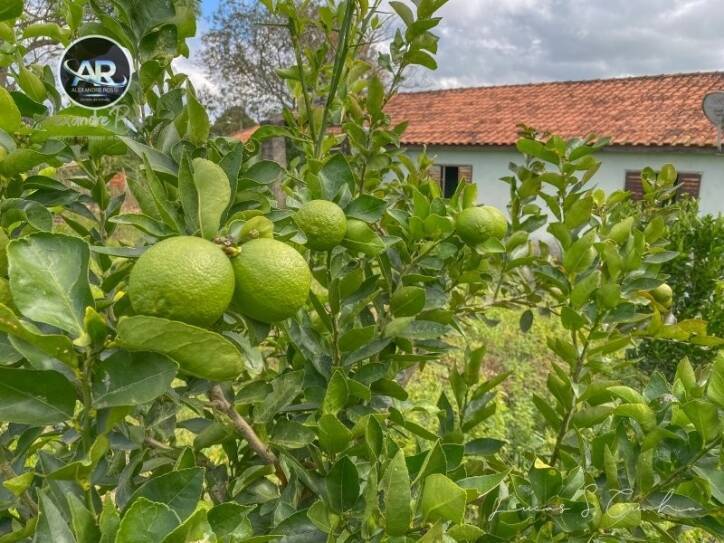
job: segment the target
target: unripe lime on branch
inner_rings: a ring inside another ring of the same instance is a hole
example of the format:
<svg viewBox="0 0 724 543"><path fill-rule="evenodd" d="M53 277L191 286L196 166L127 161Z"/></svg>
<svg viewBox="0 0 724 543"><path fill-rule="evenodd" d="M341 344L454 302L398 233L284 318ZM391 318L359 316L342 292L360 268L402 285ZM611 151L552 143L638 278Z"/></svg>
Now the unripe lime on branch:
<svg viewBox="0 0 724 543"><path fill-rule="evenodd" d="M666 309L670 308L672 304L673 294L672 288L666 283L663 283L651 291L653 298Z"/></svg>
<svg viewBox="0 0 724 543"><path fill-rule="evenodd" d="M330 250L341 243L347 230L347 220L343 210L334 202L323 200L312 200L301 207L294 217L294 221L307 238L307 246L312 249L320 251Z"/></svg>
<svg viewBox="0 0 724 543"><path fill-rule="evenodd" d="M485 205L483 206L466 208L458 216L456 222L456 232L461 239L466 243L473 246L484 242L490 238L494 238L499 240L504 237L507 231L507 220L504 214L495 207Z"/></svg>
<svg viewBox="0 0 724 543"><path fill-rule="evenodd" d="M234 274L230 261L221 248L209 241L193 236L178 236L161 241L146 251L135 264L130 275L128 291L132 307L136 313L167 318L201 326L209 326L219 319L230 303L234 292Z"/></svg>
<svg viewBox="0 0 724 543"><path fill-rule="evenodd" d="M266 238L252 239L241 245L239 255L231 260L237 287L234 296L234 304L241 313L258 321L270 323L282 320L292 316L304 305L308 298L312 277L311 272L304 257L292 247L280 241Z"/></svg>

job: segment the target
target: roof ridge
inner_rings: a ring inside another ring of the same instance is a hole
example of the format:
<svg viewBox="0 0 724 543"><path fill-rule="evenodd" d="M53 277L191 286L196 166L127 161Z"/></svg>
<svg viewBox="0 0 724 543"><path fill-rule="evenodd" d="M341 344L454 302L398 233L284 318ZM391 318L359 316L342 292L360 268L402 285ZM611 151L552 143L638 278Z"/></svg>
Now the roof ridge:
<svg viewBox="0 0 724 543"><path fill-rule="evenodd" d="M492 84L450 88L444 89L428 89L409 91L398 93L400 95L435 94L453 93L477 90L499 88L531 87L561 85L582 84L587 84L603 82L613 82L639 80L692 77L712 75L724 76L724 70L708 70L710 71L684 72L644 75L622 76L607 78L601 78L555 81L546 81L522 83Z"/></svg>

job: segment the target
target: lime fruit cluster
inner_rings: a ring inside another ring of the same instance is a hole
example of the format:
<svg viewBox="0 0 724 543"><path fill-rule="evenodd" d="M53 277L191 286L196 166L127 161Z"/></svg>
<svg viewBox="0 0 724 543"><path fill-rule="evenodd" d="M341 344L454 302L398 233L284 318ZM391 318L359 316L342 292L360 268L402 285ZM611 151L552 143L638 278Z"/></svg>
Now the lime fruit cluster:
<svg viewBox="0 0 724 543"><path fill-rule="evenodd" d="M345 237L347 230L347 220L343 210L334 202L323 200L312 200L301 207L294 217L294 221L307 238L307 246L311 249L321 251L329 250L340 244Z"/></svg>
<svg viewBox="0 0 724 543"><path fill-rule="evenodd" d="M504 214L499 210L492 206L485 205L481 206L467 208L458 215L456 222L456 232L461 239L469 245L474 246L484 242L491 238L501 240L505 235L507 231L507 220Z"/></svg>
<svg viewBox="0 0 724 543"><path fill-rule="evenodd" d="M136 313L162 317L204 327L209 326L219 319L231 302L235 286L233 269L229 259L220 247L205 239L189 236L178 236L161 241L149 249L138 259L130 274L128 292L132 307Z"/></svg>

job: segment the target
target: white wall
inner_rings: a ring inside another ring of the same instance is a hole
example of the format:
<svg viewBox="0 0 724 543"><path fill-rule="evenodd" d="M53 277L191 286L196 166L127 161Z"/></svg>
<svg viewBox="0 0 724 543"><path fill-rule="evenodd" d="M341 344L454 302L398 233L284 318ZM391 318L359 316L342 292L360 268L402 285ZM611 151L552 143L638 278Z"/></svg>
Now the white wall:
<svg viewBox="0 0 724 543"><path fill-rule="evenodd" d="M657 169L670 162L681 172L701 173L702 177L699 197L701 212L707 214L715 214L724 213L724 154L697 152L621 151L617 150L599 152L596 156L602 161L602 166L591 183L604 189L607 193L624 187L626 170L640 170L647 166ZM511 173L507 166L512 162L522 163L522 156L514 150L488 150L484 148L428 147L428 154L436 157L435 163L453 165L473 165L473 179L477 183L480 202L492 205L504 210L509 200L509 186L498 179ZM420 150L412 148L408 152L413 155L419 154Z"/></svg>

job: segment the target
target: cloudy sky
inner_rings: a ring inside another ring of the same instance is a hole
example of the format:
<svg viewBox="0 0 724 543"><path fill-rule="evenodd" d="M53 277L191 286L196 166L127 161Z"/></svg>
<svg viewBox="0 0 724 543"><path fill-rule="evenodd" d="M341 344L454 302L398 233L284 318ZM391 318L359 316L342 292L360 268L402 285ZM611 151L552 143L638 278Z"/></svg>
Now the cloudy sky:
<svg viewBox="0 0 724 543"><path fill-rule="evenodd" d="M437 31L441 38L438 59L440 69L432 74L422 74L416 83L419 88L446 88L490 84L579 79L724 69L724 0L450 0L441 13L444 19ZM197 62L183 62L183 68L198 81L204 75ZM220 0L202 0L204 15L210 15Z"/></svg>

